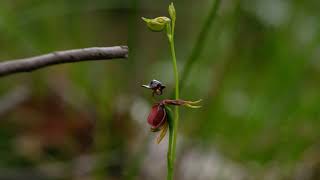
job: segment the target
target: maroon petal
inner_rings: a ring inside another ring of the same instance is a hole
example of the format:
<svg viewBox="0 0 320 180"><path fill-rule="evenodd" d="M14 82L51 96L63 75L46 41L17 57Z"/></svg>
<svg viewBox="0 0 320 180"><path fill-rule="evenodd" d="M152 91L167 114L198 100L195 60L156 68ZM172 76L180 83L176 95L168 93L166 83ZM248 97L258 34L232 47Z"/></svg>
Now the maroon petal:
<svg viewBox="0 0 320 180"><path fill-rule="evenodd" d="M161 126L165 124L166 120L166 112L164 107L162 106L164 105L157 104L153 106L152 107L151 111L148 117L148 122L151 126L152 129L157 129L161 127Z"/></svg>

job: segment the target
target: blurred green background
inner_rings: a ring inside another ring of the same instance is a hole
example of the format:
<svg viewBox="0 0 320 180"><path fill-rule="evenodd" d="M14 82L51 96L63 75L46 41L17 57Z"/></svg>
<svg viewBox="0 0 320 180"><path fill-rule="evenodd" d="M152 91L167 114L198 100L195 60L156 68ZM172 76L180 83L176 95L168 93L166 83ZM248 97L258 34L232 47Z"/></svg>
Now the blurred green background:
<svg viewBox="0 0 320 180"><path fill-rule="evenodd" d="M157 134L150 132L146 119L152 104L156 101L151 98L150 92L140 87L153 79L158 79L167 85L163 98L169 98L174 86L170 55L165 34L150 32L141 20L141 16L148 17L167 16L167 7L171 1L113 0L0 0L0 60L6 60L32 56L58 50L99 46L128 45L130 50L129 58L125 60L86 62L54 66L30 73L23 73L1 78L0 89L0 179L105 179L109 180L128 179L163 179L166 175L166 158L167 138L158 146L154 141ZM203 108L194 110L181 108L181 115L178 144L176 179L193 180L229 179L234 180L280 180L284 179L319 180L320 176L320 59L320 10L320 0L301 1L295 0L222 0L215 19L206 19L216 1L205 0L197 1L173 1L177 10L176 47L179 68L181 72L191 54L199 54L191 68L189 76L183 81L182 98L188 100L203 99ZM194 52L197 40L206 22L213 20L200 44L203 48Z"/></svg>

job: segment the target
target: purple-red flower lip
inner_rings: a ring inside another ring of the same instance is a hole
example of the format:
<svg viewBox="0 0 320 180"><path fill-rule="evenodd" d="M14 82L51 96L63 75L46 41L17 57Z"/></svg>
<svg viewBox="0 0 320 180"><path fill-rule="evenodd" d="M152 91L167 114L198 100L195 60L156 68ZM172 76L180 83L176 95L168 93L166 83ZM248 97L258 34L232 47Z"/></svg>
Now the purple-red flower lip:
<svg viewBox="0 0 320 180"><path fill-rule="evenodd" d="M150 114L148 116L147 120L151 127L151 131L155 132L157 131L161 131L160 134L157 139L157 143L160 143L167 131L168 127L168 114L167 110L165 106L167 105L184 106L192 108L199 108L200 106L196 105L202 100L195 101L175 100L170 99L166 99L157 103L152 106Z"/></svg>
<svg viewBox="0 0 320 180"><path fill-rule="evenodd" d="M163 105L159 103L154 105L153 105L150 113L148 117L148 122L151 126L151 129L155 131L160 128L166 123L167 117L167 113Z"/></svg>
<svg viewBox="0 0 320 180"><path fill-rule="evenodd" d="M167 119L167 113L165 107L167 105L186 106L192 108L198 108L201 106L194 105L200 102L202 100L197 101L193 101L177 100L166 99L161 101L160 102L153 105L150 113L147 119L148 119L148 123L151 125L151 129L154 131L156 131L159 129L166 123Z"/></svg>

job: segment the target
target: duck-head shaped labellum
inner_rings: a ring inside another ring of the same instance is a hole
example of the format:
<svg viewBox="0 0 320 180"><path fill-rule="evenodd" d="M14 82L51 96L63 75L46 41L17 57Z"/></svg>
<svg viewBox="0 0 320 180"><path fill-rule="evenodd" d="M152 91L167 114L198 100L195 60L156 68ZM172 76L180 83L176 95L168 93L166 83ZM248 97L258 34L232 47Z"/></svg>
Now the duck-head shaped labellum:
<svg viewBox="0 0 320 180"><path fill-rule="evenodd" d="M154 105L153 105L150 113L148 117L148 122L151 126L151 130L153 131L157 131L160 130L163 125L165 125L165 124L167 120L167 116L166 111L163 104L156 104Z"/></svg>

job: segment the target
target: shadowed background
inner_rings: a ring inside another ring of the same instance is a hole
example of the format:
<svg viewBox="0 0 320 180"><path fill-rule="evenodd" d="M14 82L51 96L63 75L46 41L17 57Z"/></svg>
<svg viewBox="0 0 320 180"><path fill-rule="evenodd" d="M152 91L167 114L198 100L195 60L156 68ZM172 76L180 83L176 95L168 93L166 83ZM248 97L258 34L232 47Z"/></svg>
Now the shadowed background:
<svg viewBox="0 0 320 180"><path fill-rule="evenodd" d="M150 32L139 17L167 16L167 7L171 1L113 0L33 0L17 1L1 0L0 13L0 60L6 60L27 57L59 50L99 46L128 45L130 50L129 58L125 60L86 62L54 66L33 72L0 78L0 179L149 179L165 179L167 139L157 146L155 142L156 134L150 132L146 119L152 104L151 92L140 87L153 79L161 80L167 87L162 98L169 98L174 86L173 73L166 34ZM315 180L320 178L320 131L320 48L319 1L269 0L222 0L215 18L210 27L204 25L215 1L183 1L173 1L177 10L176 43L178 66L181 72L194 49L199 55L191 66L189 75L183 82L181 97L188 100L203 99L203 109L181 109L178 143L176 179L191 180L231 179L235 180L276 179ZM195 48L199 34L203 31L203 27L207 28L207 33L199 43L203 48Z"/></svg>

